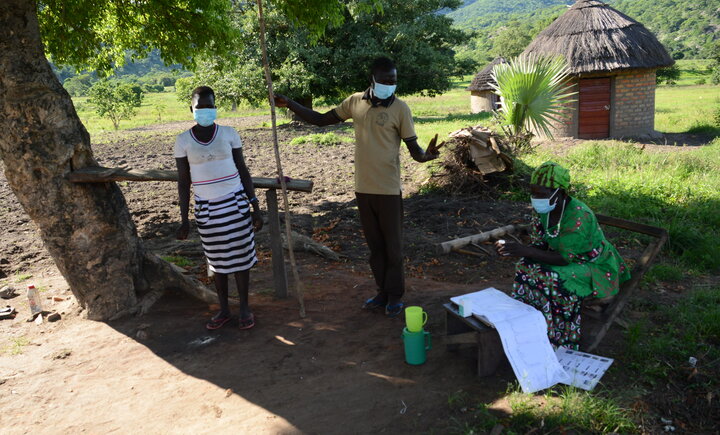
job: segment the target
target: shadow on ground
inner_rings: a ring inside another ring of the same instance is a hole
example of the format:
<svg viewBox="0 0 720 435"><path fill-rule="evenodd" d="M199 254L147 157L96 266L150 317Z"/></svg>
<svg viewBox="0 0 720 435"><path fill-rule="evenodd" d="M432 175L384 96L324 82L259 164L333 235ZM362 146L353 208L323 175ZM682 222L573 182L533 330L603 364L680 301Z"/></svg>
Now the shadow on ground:
<svg viewBox="0 0 720 435"><path fill-rule="evenodd" d="M260 407L288 423L277 427L277 433L418 433L434 429L442 433L450 429L448 397L461 389L486 402L491 402L502 396L513 377L508 366L492 378L478 379L474 373L476 363L465 355L446 352L442 340L443 320L440 304L450 296L476 287L461 287L425 280L409 279L407 301L423 305L430 314L427 329L433 333L434 345L424 366L411 366L405 363L400 335L404 325L402 319L388 319L383 314L361 311L358 302L373 289L365 275L343 267L305 271L307 318L299 318L297 302L292 299L279 300L267 295L252 295L258 325L250 331L238 331L236 322L216 332L206 331L203 326L210 313L204 304L182 297L167 297L159 301L150 313L143 318L148 336L142 343L155 354L188 376L205 380ZM132 338L138 336L138 319L129 319L111 324L116 330ZM248 430L258 423L249 416L247 426L238 430Z"/></svg>

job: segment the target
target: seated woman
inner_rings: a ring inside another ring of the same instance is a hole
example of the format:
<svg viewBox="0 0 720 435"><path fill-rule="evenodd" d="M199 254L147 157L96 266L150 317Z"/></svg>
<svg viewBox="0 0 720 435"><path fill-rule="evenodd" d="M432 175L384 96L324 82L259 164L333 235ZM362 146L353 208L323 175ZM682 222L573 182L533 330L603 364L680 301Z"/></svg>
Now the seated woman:
<svg viewBox="0 0 720 435"><path fill-rule="evenodd" d="M577 350L580 342L581 303L586 298L605 298L617 293L621 283L629 279L630 275L624 262L613 245L607 241L593 213L586 204L567 195L570 178L568 170L553 162L545 162L534 171L531 177L531 200L534 210L531 225L531 242L529 246L512 242L496 242L496 248L501 256L521 257L517 264L512 296L517 299L540 310L546 318L549 338L554 347L561 346Z"/></svg>

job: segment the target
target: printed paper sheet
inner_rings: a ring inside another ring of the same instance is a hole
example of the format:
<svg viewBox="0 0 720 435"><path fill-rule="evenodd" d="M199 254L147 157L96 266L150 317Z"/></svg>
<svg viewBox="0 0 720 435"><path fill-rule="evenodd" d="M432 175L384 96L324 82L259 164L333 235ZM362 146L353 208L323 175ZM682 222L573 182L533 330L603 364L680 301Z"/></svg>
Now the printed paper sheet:
<svg viewBox="0 0 720 435"><path fill-rule="evenodd" d="M474 315L493 326L498 330L505 352L523 391L529 393L546 389L560 382L566 383L570 382L570 378L560 364L547 336L547 324L542 314L534 308L514 299L493 287L481 291L451 298L454 303L470 302Z"/></svg>

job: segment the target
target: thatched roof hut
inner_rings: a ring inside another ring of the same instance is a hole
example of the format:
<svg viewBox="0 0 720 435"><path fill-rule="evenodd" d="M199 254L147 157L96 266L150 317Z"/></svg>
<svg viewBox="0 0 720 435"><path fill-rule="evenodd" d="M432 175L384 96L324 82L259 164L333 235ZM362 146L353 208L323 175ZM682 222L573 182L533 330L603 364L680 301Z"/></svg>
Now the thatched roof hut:
<svg viewBox="0 0 720 435"><path fill-rule="evenodd" d="M471 92L471 109L472 113L477 113L485 111L489 112L495 110L499 102L499 98L494 92L492 85L494 81L492 77L492 73L494 66L508 62L502 57L498 57L476 74L467 90Z"/></svg>
<svg viewBox="0 0 720 435"><path fill-rule="evenodd" d="M507 63L506 59L502 57L498 57L494 59L494 60L475 75L473 80L470 85L467 89L469 91L478 91L491 90L493 89L491 85L494 81L492 77L492 73L494 66L500 64Z"/></svg>
<svg viewBox="0 0 720 435"><path fill-rule="evenodd" d="M673 65L674 61L656 37L640 23L598 0L578 0L571 8L540 33L525 50L522 54L559 55L566 59L579 95L578 101L569 107L573 115L568 124L556 125L556 132L561 136L586 137L610 137L646 136L654 134L654 109L655 69Z"/></svg>

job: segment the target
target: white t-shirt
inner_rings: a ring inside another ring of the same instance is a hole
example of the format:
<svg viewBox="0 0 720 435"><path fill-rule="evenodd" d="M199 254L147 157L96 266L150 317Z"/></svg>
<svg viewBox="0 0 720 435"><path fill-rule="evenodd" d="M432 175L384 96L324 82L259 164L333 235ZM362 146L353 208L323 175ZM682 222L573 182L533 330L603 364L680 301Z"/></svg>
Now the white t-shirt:
<svg viewBox="0 0 720 435"><path fill-rule="evenodd" d="M177 137L174 149L175 158L187 157L189 162L192 182L195 195L205 200L213 199L236 191L243 186L233 159L232 150L242 148L242 141L233 127L215 125L215 132L209 142L203 143L194 136L191 129L182 133Z"/></svg>

